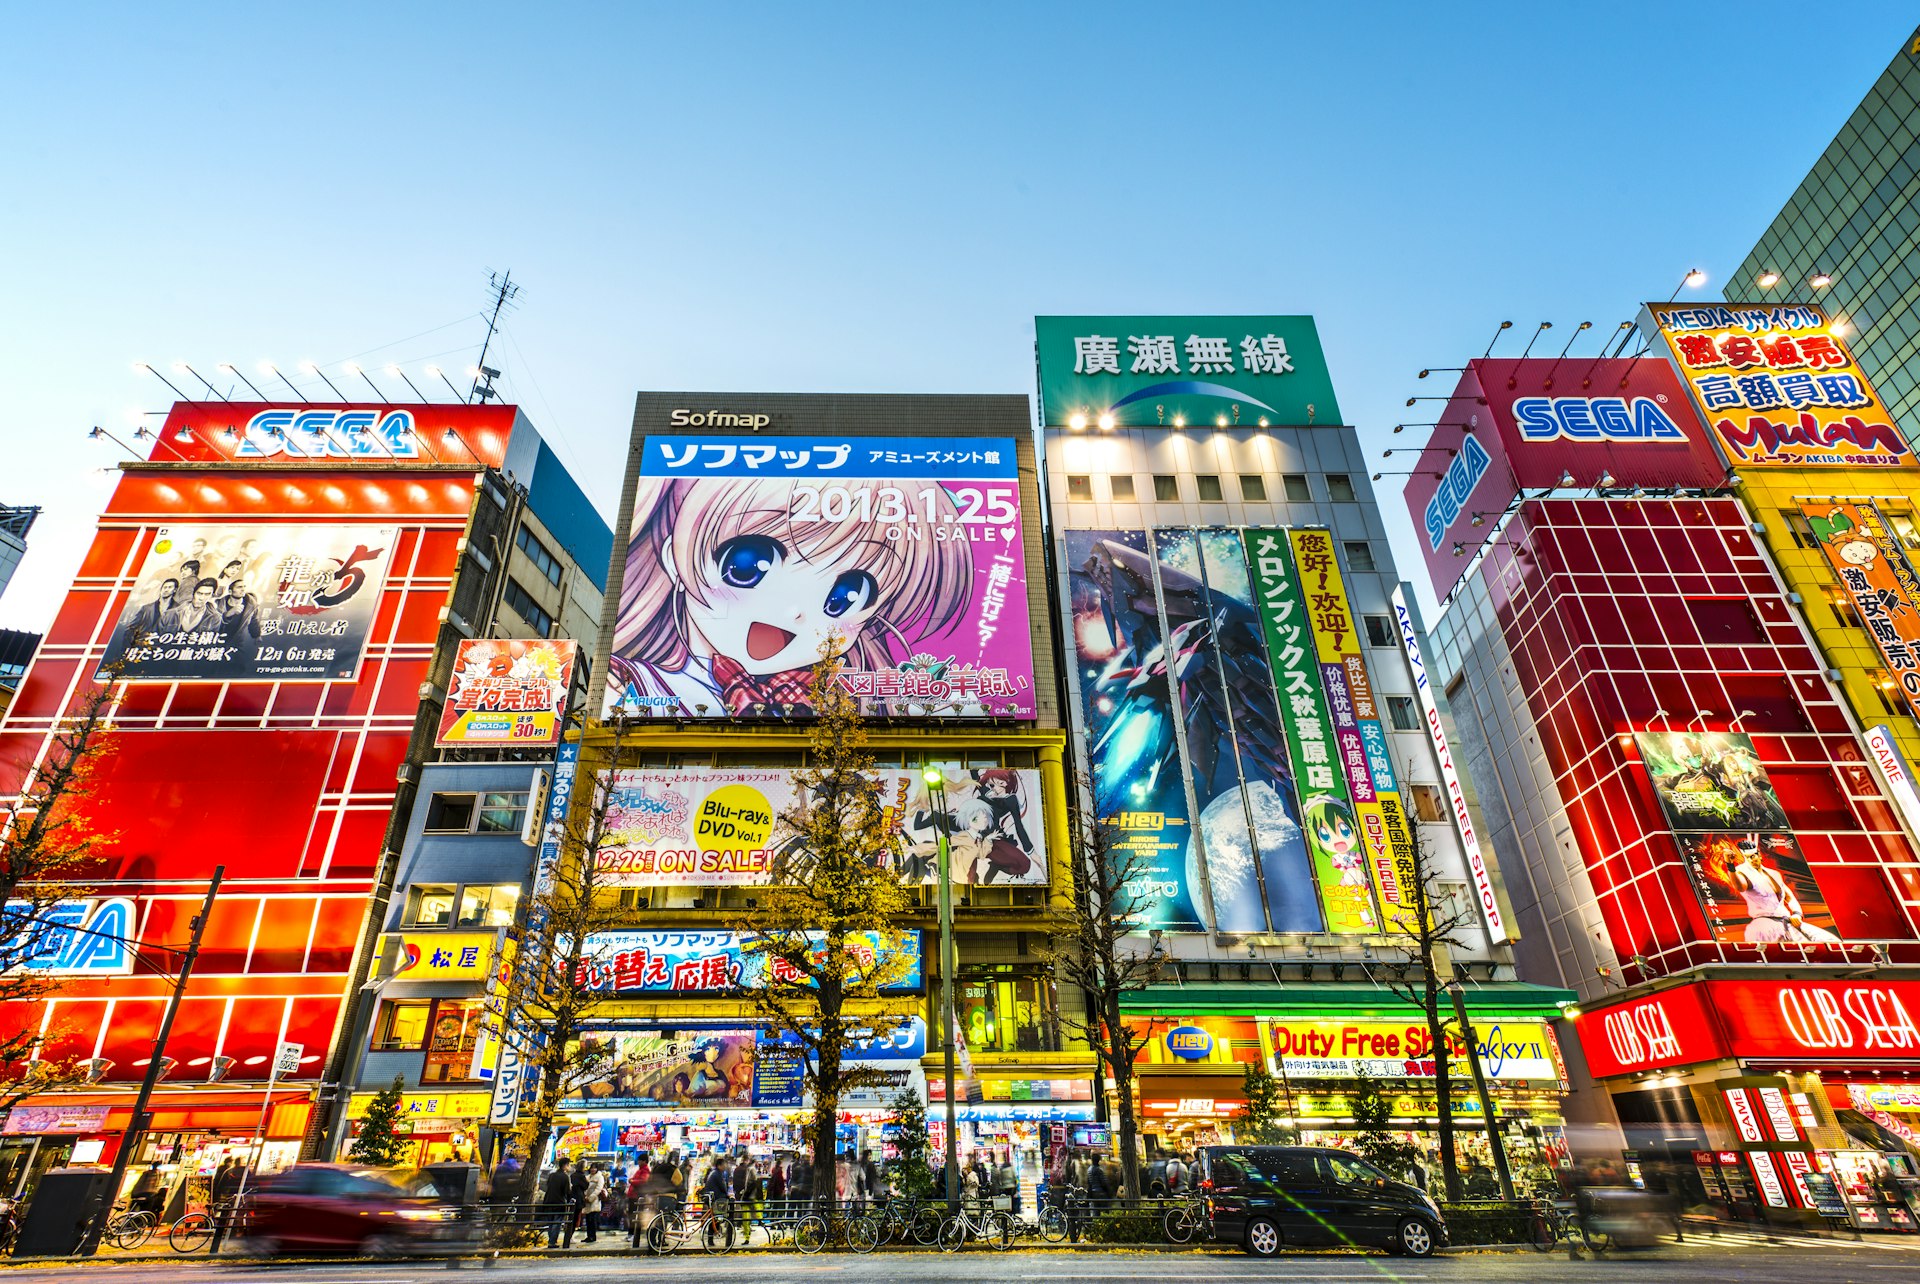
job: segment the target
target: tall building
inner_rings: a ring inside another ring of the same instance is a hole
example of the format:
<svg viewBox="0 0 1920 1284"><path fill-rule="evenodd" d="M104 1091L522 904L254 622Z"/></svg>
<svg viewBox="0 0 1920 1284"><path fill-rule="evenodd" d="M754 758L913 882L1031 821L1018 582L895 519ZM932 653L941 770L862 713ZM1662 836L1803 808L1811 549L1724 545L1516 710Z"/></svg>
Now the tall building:
<svg viewBox="0 0 1920 1284"><path fill-rule="evenodd" d="M204 1175L227 1153L275 1166L314 1150L346 1106L359 1051L353 998L375 973L389 890L462 640L549 631L596 614L611 533L531 425L515 406L288 404L177 403L147 460L126 465L80 568L0 727L7 793L49 752L56 721L99 682L114 684L109 782L84 803L98 839L83 876L88 894L63 908L80 931L55 936L34 963L60 978L49 1000L0 1013L0 1020L46 1031L46 1056L89 1062L89 1085L22 1101L0 1137L0 1169L21 1182L65 1161L111 1162L123 1142L194 916L217 868L225 870L194 972L170 1034L145 1136L131 1159Z"/></svg>
<svg viewBox="0 0 1920 1284"><path fill-rule="evenodd" d="M1038 317L1037 324L1043 447L1074 755L1094 822L1134 866L1145 903L1139 946L1165 959L1158 981L1125 1001L1145 1043L1138 1089L1150 1155L1231 1138L1246 1064L1270 1065L1284 1079L1284 1125L1322 1142L1352 1136L1350 1094L1362 1073L1390 1076L1400 1125L1430 1154L1438 1117L1434 1063L1423 1011L1392 989L1424 978L1428 961L1409 948L1419 867L1441 918L1454 922L1458 949L1431 962L1439 980L1457 979L1491 1078L1491 1104L1517 1170L1542 1176L1564 1153L1560 1097L1565 1084L1552 1021L1572 991L1528 985L1514 976L1517 924L1499 877L1476 838L1480 821L1456 786L1449 736L1423 672L1424 634L1393 561L1359 439L1342 418L1312 318L1284 317ZM1488 1160L1487 1124L1460 1042L1449 1048L1451 1114L1466 1130L1465 1150Z"/></svg>
<svg viewBox="0 0 1920 1284"><path fill-rule="evenodd" d="M1920 29L1900 49L1725 286L1728 301L1763 303L1806 299L1818 302L1842 325L1860 363L1877 384L1894 419L1913 432L1920 421L1920 276L1920 101Z"/></svg>
<svg viewBox="0 0 1920 1284"><path fill-rule="evenodd" d="M1443 609L1434 631L1433 661L1523 934L1516 953L1523 976L1579 992L1568 1014L1574 1152L1636 1163L1654 1185L1749 1216L1788 1219L1820 1211L1828 1173L1856 1226L1886 1226L1905 1214L1884 1199L1887 1151L1913 1135L1903 1082L1920 1064L1920 873L1911 785L1875 672L1902 698L1903 640L1920 620L1900 532L1909 529L1916 460L1817 309L1698 304L1649 310L1651 355L1628 359L1470 360L1405 493Z"/></svg>
<svg viewBox="0 0 1920 1284"><path fill-rule="evenodd" d="M27 536L41 510L37 506L31 507L0 505L0 594L4 592L26 551Z"/></svg>

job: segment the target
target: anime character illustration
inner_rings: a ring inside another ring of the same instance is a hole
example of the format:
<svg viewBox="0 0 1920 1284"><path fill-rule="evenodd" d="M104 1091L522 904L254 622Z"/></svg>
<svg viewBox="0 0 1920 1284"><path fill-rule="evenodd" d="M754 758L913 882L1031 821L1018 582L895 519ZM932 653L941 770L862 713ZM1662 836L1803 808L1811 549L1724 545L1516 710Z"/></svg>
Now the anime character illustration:
<svg viewBox="0 0 1920 1284"><path fill-rule="evenodd" d="M663 716L777 716L811 709L811 667L830 654L843 664L841 679L857 696L870 691L874 675L896 675L911 664L955 663L932 660L928 640L940 639L966 619L976 591L972 544L943 533L962 530L952 494L937 485L921 490L931 521L910 526L886 521L884 505L867 505L831 520L823 483L815 479L730 477L641 477L638 484L610 668L608 707ZM869 713L889 711L889 700L863 700Z"/></svg>
<svg viewBox="0 0 1920 1284"><path fill-rule="evenodd" d="M1305 809L1308 839L1341 874L1341 885L1367 887L1368 881L1361 844L1351 811L1343 801L1323 796L1310 800Z"/></svg>
<svg viewBox="0 0 1920 1284"><path fill-rule="evenodd" d="M1718 935L1722 928L1720 910L1738 905L1746 918L1741 939L1752 945L1781 943L1840 944L1810 870L1790 834L1705 834L1691 841L1693 860L1701 878ZM1822 919L1825 924L1808 921L1810 917ZM1809 900L1819 908L1810 913Z"/></svg>
<svg viewBox="0 0 1920 1284"><path fill-rule="evenodd" d="M1643 761L1669 823L1677 831L1737 829L1784 830L1790 824L1764 767L1747 735L1728 732L1699 733L1641 733L1636 737Z"/></svg>
<svg viewBox="0 0 1920 1284"><path fill-rule="evenodd" d="M970 770L970 780L949 782L945 795L946 811L936 809L931 792L922 784L914 785L910 802L903 812L901 866L903 882L933 882L937 876L938 838L943 831L948 837L951 874L956 883L984 885L995 883L1044 884L1048 875L1045 859L1027 827L1028 810L1033 804L1017 770L992 768Z"/></svg>

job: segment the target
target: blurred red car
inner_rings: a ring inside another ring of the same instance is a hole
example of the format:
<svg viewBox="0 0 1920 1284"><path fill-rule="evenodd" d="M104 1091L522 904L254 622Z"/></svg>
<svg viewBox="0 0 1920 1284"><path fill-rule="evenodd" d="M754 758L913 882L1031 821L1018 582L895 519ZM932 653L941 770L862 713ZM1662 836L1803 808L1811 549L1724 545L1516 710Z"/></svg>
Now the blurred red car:
<svg viewBox="0 0 1920 1284"><path fill-rule="evenodd" d="M302 1163L262 1179L252 1195L245 1240L247 1250L264 1256L288 1252L343 1251L382 1256L461 1247L472 1239L475 1228L458 1204L443 1197L430 1175L408 1169L387 1169L347 1164Z"/></svg>

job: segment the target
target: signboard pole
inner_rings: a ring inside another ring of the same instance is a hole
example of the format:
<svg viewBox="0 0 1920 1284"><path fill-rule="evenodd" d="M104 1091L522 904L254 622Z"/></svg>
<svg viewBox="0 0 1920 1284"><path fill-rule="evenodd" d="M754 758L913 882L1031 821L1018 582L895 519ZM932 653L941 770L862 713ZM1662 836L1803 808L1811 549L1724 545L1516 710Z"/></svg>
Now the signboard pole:
<svg viewBox="0 0 1920 1284"><path fill-rule="evenodd" d="M950 1215L959 1213L959 1180L955 1088L956 1075L955 1054L954 972L957 960L955 951L949 841L946 826L940 826L936 837L939 873L939 922L941 945L941 1021L943 1034L945 1193ZM925 772L926 781L934 796L930 799L940 814L946 814L944 778L936 768Z"/></svg>
<svg viewBox="0 0 1920 1284"><path fill-rule="evenodd" d="M258 1169L264 1152L266 1123L274 1089L281 1075L296 1072L301 1055L304 1053L304 1045L282 1042L277 1045L256 1128L256 1143L253 1156L239 1189L239 1194L243 1196L249 1188L257 1182Z"/></svg>

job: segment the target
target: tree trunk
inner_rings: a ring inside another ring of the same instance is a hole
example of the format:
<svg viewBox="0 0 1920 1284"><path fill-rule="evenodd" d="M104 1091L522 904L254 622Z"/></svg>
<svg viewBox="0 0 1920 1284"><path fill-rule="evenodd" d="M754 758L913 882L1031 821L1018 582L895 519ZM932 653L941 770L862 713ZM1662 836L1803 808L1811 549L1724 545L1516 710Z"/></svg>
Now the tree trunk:
<svg viewBox="0 0 1920 1284"><path fill-rule="evenodd" d="M1462 1199L1461 1181L1456 1160L1455 1139L1450 1097L1450 1082L1448 1048L1445 1036L1445 1024L1439 1012L1439 992L1429 967L1425 990L1425 1012L1434 1056L1436 1101L1441 1165L1446 1199L1451 1203Z"/></svg>
<svg viewBox="0 0 1920 1284"><path fill-rule="evenodd" d="M530 1215L537 1215L541 1190L539 1176L543 1157L552 1137L553 1121L560 1093L559 1072L550 1068L543 1071L542 1087L534 1106L535 1130L523 1165L517 1202L523 1205Z"/></svg>
<svg viewBox="0 0 1920 1284"><path fill-rule="evenodd" d="M1119 993L1113 990L1110 995L1106 1019L1110 1062L1116 1087L1122 1188L1127 1206L1136 1205L1140 1198L1139 1150L1134 1095L1135 1082L1130 1043L1131 1035L1124 1026L1119 1009Z"/></svg>
<svg viewBox="0 0 1920 1284"><path fill-rule="evenodd" d="M818 979L820 1028L821 1037L817 1055L813 1116L814 1152L812 1156L813 1200L817 1206L829 1207L837 1201L836 1180L837 1120L843 1047L842 1042L841 988L838 975L825 975ZM838 938L830 938L828 948L841 951L829 957L844 957L844 945Z"/></svg>

